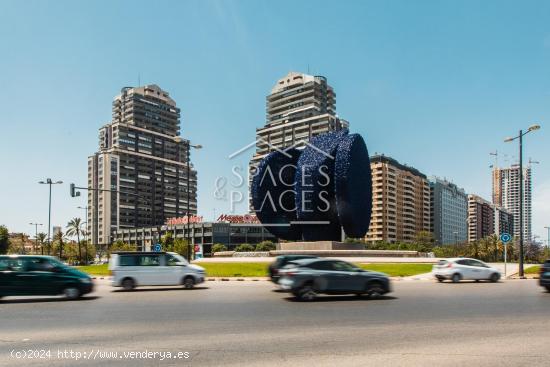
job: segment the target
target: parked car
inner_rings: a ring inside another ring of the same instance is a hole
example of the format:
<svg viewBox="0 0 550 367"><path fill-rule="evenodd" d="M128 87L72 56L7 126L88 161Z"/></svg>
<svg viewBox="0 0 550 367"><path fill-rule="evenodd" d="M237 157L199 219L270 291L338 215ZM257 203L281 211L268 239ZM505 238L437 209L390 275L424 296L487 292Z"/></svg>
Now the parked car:
<svg viewBox="0 0 550 367"><path fill-rule="evenodd" d="M276 257L275 261L270 264L268 269L270 278L272 282L277 283L280 277L278 272L291 261L303 259L308 259L317 258L316 256L308 255L282 255Z"/></svg>
<svg viewBox="0 0 550 367"><path fill-rule="evenodd" d="M539 282L540 286L545 287L548 292L550 292L550 259L544 262L541 266L539 272Z"/></svg>
<svg viewBox="0 0 550 367"><path fill-rule="evenodd" d="M432 271L435 277L439 282L443 282L445 280L450 280L455 283L459 282L462 280L487 280L493 282L498 282L501 277L501 273L498 269L494 268L479 260L468 258L453 258L449 259L441 260L434 266Z"/></svg>
<svg viewBox="0 0 550 367"><path fill-rule="evenodd" d="M155 286L182 285L188 289L192 288L197 284L204 282L206 276L205 269L197 265L189 264L187 260L178 254L171 252L116 252L111 255L109 265L109 269L112 276L112 286L117 287L121 287L126 290L131 290L138 286Z"/></svg>
<svg viewBox="0 0 550 367"><path fill-rule="evenodd" d="M93 291L93 283L91 277L85 273L66 265L57 259L50 256L28 255L4 255L0 257L0 298L4 296L58 295L63 293L67 299L76 299L83 295Z"/></svg>
<svg viewBox="0 0 550 367"><path fill-rule="evenodd" d="M367 295L371 297L377 297L391 291L390 286L390 280L386 274L364 270L348 262L337 260L318 258L297 260L291 262L279 272L280 276L279 285L283 290L291 292L298 300L310 301L314 300L319 293L328 294L346 294Z"/></svg>

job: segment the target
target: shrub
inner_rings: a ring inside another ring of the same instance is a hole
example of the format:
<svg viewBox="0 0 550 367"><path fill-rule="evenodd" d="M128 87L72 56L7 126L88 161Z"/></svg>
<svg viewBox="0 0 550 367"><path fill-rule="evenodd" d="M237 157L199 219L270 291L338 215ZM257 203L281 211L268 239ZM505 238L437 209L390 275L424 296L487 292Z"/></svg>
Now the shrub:
<svg viewBox="0 0 550 367"><path fill-rule="evenodd" d="M212 249L211 252L213 253L227 251L227 247L224 245L219 243L212 245Z"/></svg>
<svg viewBox="0 0 550 367"><path fill-rule="evenodd" d="M256 245L255 251L262 252L271 251L275 250L276 247L275 244L270 241L262 241Z"/></svg>
<svg viewBox="0 0 550 367"><path fill-rule="evenodd" d="M238 245L235 249L236 252L252 252L255 250L253 246L249 244L240 244L242 245Z"/></svg>

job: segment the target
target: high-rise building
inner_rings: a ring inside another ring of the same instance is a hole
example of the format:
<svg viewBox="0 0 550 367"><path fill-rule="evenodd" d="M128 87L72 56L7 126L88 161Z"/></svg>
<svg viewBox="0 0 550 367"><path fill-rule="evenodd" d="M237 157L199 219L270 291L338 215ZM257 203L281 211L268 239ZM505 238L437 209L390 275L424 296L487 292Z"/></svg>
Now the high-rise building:
<svg viewBox="0 0 550 367"><path fill-rule="evenodd" d="M436 243L444 245L454 243L462 243L468 241L468 227L467 223L468 213L468 196L463 189L457 187L454 183L435 177L429 178L430 189L431 219L431 232L433 233Z"/></svg>
<svg viewBox="0 0 550 367"><path fill-rule="evenodd" d="M300 148L314 136L331 131L340 130L349 126L348 122L339 118L336 114L336 95L333 89L327 82L326 78L322 76L315 76L294 72L290 72L278 81L266 98L266 122L265 126L256 130L256 150L250 162L249 170L252 176L258 164L265 156L276 148L284 148L292 146Z"/></svg>
<svg viewBox="0 0 550 367"><path fill-rule="evenodd" d="M513 234L515 238L519 238L520 230L520 177L519 165L515 164L508 168L495 168L493 171L493 203L510 211L513 216ZM531 167L523 168L523 235L525 240L530 240L532 232L531 181Z"/></svg>
<svg viewBox="0 0 550 367"><path fill-rule="evenodd" d="M500 237L503 233L514 234L514 217L512 213L508 210L494 204L494 212L495 216L494 221L494 230L496 235Z"/></svg>
<svg viewBox="0 0 550 367"><path fill-rule="evenodd" d="M473 242L491 235L495 233L495 227L494 223L495 217L495 211L494 206L488 201L476 195L470 194L472 195L468 195L468 242Z"/></svg>
<svg viewBox="0 0 550 367"><path fill-rule="evenodd" d="M375 155L370 159L373 184L373 206L370 227L365 239L370 243L381 241L388 242L412 242L419 231L430 231L430 189L426 175L411 167L401 164L394 159L381 155Z"/></svg>
<svg viewBox="0 0 550 367"><path fill-rule="evenodd" d="M121 94L115 97L112 107L112 121L99 129L99 151L88 158L88 187L94 189L88 191L88 230L93 244L110 244L113 230L120 229L162 225L167 218L197 214L196 192L197 182L196 172L190 163L189 150L189 141L180 137L180 110L170 95L155 84L135 88L127 87L122 89Z"/></svg>

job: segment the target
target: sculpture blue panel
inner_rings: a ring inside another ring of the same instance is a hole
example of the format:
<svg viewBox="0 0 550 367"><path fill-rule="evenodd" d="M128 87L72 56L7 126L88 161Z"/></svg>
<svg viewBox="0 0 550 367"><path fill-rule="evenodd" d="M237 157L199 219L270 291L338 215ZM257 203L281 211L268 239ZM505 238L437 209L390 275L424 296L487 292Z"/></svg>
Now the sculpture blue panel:
<svg viewBox="0 0 550 367"><path fill-rule="evenodd" d="M252 204L255 209L258 218L274 236L288 240L301 240L301 226L291 223L297 220L295 204L295 174L300 151L293 148L285 151L286 152L275 151L267 155L260 163L253 178L251 194L252 198Z"/></svg>
<svg viewBox="0 0 550 367"><path fill-rule="evenodd" d="M349 135L347 129L320 135L312 139L303 150L291 148L283 152L279 151L272 152L261 161L252 183L252 203L258 218L274 236L287 240L296 240L315 241L328 240L337 241L341 240L341 228L350 237L356 238L365 236L369 227L372 208L372 181L368 151L363 138L357 134Z"/></svg>

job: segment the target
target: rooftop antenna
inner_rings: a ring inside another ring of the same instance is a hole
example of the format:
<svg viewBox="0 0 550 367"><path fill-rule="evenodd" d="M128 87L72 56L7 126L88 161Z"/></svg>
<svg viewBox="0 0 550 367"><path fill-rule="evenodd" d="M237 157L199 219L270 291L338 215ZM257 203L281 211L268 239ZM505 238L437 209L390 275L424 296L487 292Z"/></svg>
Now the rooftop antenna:
<svg viewBox="0 0 550 367"><path fill-rule="evenodd" d="M140 74L138 71L138 87L142 86L141 85L140 78Z"/></svg>
<svg viewBox="0 0 550 367"><path fill-rule="evenodd" d="M529 158L528 165L529 163L529 167L533 164L540 164L540 162L535 160L532 160L532 158Z"/></svg>

